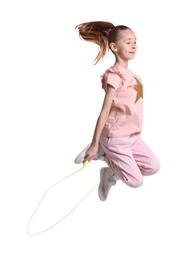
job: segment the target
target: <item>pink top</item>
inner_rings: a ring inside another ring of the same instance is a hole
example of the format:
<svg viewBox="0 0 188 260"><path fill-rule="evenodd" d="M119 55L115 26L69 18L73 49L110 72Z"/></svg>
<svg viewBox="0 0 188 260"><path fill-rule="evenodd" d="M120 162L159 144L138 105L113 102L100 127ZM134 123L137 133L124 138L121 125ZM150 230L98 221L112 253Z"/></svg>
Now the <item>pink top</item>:
<svg viewBox="0 0 188 260"><path fill-rule="evenodd" d="M142 128L143 101L143 92L142 83L139 77L128 69L121 67L117 68L114 66L106 70L106 71L101 77L102 86L105 92L107 88L107 84L110 84L115 89L115 93L109 116L105 125L101 134L106 137L122 137L130 135L136 133L140 133Z"/></svg>

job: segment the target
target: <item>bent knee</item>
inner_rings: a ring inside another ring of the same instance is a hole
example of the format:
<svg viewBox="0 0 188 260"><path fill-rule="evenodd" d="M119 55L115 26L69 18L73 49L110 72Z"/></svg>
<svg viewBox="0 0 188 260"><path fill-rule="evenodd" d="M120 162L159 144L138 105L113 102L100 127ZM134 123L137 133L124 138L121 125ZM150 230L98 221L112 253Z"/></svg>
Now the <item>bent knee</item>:
<svg viewBox="0 0 188 260"><path fill-rule="evenodd" d="M143 185L144 181L142 176L139 177L141 178L135 178L127 179L127 177L125 181L125 178L123 181L129 186L133 188L138 188Z"/></svg>
<svg viewBox="0 0 188 260"><path fill-rule="evenodd" d="M160 162L158 160L155 166L155 173L159 171L161 167Z"/></svg>
<svg viewBox="0 0 188 260"><path fill-rule="evenodd" d="M156 159L157 160L153 161L152 162L148 167L141 169L142 174L145 175L152 175L158 172L159 171L161 166L160 167L160 162Z"/></svg>
<svg viewBox="0 0 188 260"><path fill-rule="evenodd" d="M144 182L143 178L140 178L138 179L131 184L133 184L132 188L138 188L142 186Z"/></svg>
<svg viewBox="0 0 188 260"><path fill-rule="evenodd" d="M157 173L160 169L160 163L157 159L154 164L153 162L153 164L151 168L151 174L153 174Z"/></svg>

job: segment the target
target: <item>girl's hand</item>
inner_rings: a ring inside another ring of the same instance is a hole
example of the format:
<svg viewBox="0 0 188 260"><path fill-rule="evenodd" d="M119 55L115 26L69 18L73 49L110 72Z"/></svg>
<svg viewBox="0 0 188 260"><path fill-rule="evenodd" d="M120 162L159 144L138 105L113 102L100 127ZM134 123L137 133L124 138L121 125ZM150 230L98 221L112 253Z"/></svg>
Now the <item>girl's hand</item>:
<svg viewBox="0 0 188 260"><path fill-rule="evenodd" d="M93 157L97 154L98 150L98 145L94 146L95 145L92 145L87 149L86 154L87 155L85 155L83 163L87 161L88 161L88 162L92 160Z"/></svg>

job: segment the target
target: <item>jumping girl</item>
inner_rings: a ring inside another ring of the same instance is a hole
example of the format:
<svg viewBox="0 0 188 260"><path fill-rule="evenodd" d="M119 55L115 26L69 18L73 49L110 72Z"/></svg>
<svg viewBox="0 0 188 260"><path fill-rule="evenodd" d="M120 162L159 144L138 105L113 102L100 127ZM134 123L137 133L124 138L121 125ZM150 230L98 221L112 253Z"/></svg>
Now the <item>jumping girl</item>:
<svg viewBox="0 0 188 260"><path fill-rule="evenodd" d="M96 65L105 55L108 49L115 55L115 63L105 71L101 78L102 87L105 91L105 95L101 110L97 121L91 142L75 159L74 163L83 163L87 161L99 159L106 161L108 167L103 167L100 171L100 181L98 189L99 197L101 201L106 201L110 188L115 184L117 180L121 180L130 187L135 188L140 187L143 183L143 176L151 175L159 171L160 165L159 161L150 149L141 138L143 111L143 88L141 79L134 73L128 69L129 60L133 59L137 50L136 36L132 29L123 25L116 26L109 22L101 21L94 21L80 24L76 26L81 39L95 43L99 46L99 51L95 61Z"/></svg>

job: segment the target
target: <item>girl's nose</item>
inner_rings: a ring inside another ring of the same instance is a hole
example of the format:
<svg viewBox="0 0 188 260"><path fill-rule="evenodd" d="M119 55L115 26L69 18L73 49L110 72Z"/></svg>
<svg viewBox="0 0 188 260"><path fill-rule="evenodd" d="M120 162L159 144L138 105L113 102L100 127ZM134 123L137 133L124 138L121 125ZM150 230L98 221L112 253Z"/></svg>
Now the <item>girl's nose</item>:
<svg viewBox="0 0 188 260"><path fill-rule="evenodd" d="M134 49L136 49L136 44L133 44L132 47Z"/></svg>

